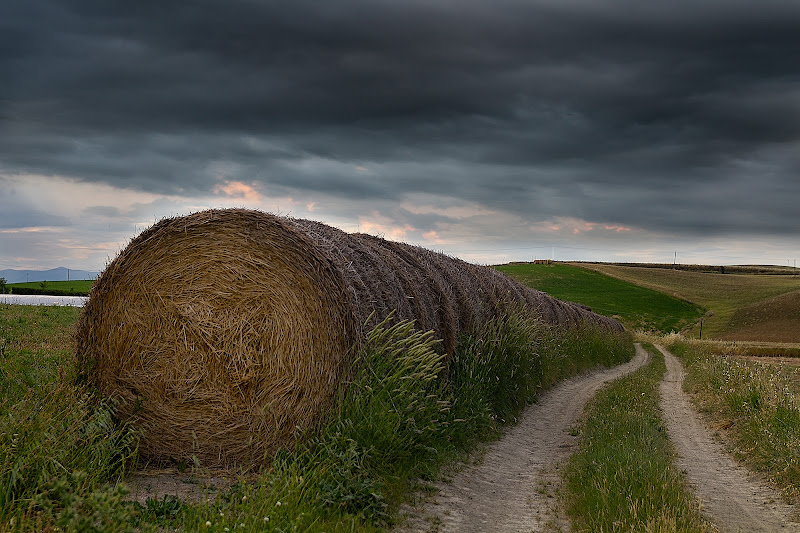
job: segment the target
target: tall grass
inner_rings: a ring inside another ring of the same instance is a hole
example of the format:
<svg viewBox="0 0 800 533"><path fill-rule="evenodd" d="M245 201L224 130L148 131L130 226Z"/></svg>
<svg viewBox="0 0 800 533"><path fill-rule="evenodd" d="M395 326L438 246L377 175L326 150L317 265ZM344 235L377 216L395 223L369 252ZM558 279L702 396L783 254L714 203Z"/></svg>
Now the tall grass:
<svg viewBox="0 0 800 533"><path fill-rule="evenodd" d="M107 480L122 477L135 458L137 438L133 430L114 421L112 405L96 400L91 394L62 385L38 401L29 394L12 406L5 399L0 405L3 416L0 423L0 524L12 522L25 525L32 530L41 531L49 522L64 527L76 523L88 516L94 516L99 531L112 531L116 506L121 503L124 494L107 485Z"/></svg>
<svg viewBox="0 0 800 533"><path fill-rule="evenodd" d="M68 529L70 524L77 526L91 516L99 530L115 531L119 509L124 508L122 492L108 484L108 480L120 477L133 462L136 454L136 434L114 419L112 405L96 397L87 389L74 386L70 360L72 327L80 311L73 308L2 305L0 309L0 470L0 531L11 530L44 531L57 526Z"/></svg>
<svg viewBox="0 0 800 533"><path fill-rule="evenodd" d="M683 388L691 394L692 400L712 421L711 425L724 433L735 456L753 469L763 473L779 486L788 500L797 501L800 496L800 367L749 361L719 353L719 348L712 345L686 341L675 337L668 338L670 351L681 358L687 374Z"/></svg>
<svg viewBox="0 0 800 533"><path fill-rule="evenodd" d="M666 369L662 355L650 348L653 358L649 365L628 376L618 379L598 393L589 404L579 428L582 443L580 449L570 459L566 472L566 492L564 499L575 528L580 531L606 532L619 531L712 531L711 526L702 519L696 500L688 490L682 473L675 468L672 462L673 451L660 415L658 386Z"/></svg>
<svg viewBox="0 0 800 533"><path fill-rule="evenodd" d="M566 330L547 327L532 317L516 313L486 324L472 336L464 338L450 359L440 351L432 334L414 330L412 323L382 324L372 330L363 348L354 357L350 378L343 383L329 423L293 449L277 453L270 465L257 475L243 475L238 483L207 503L187 503L175 499L151 500L144 505L123 503L124 491L116 486L135 456L135 434L113 420L113 405L96 401L90 394L63 381L48 402L17 410L9 403L2 404L4 440L0 441L0 480L15 480L0 513L0 530L45 531L57 526L66 531L118 531L178 528L185 531L378 531L393 523L399 505L408 498L420 479L435 479L441 467L472 448L477 442L497 436L504 425L511 423L540 392L562 378L594 366L618 364L632 357L632 341L627 335L610 335L589 326Z"/></svg>

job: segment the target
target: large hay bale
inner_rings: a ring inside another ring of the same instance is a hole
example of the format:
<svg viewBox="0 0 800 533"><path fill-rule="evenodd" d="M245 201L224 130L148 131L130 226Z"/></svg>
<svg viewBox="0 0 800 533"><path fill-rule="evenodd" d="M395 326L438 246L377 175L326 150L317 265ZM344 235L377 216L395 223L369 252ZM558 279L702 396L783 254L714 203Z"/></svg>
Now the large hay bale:
<svg viewBox="0 0 800 533"><path fill-rule="evenodd" d="M395 312L395 320L414 319L420 329L436 331L448 353L454 349L459 336L511 305L525 305L551 323L576 324L590 319L612 330L622 329L618 323L523 286L492 269L474 265L420 248L359 234L349 234L317 222L298 220L242 209L206 211L160 221L131 241L95 282L77 330L77 353L88 379L119 402L119 414L145 430L139 449L144 456L160 461L196 456L206 466L260 463L280 446L290 446L297 432L316 426L325 416L351 353L364 338L364 329Z"/></svg>

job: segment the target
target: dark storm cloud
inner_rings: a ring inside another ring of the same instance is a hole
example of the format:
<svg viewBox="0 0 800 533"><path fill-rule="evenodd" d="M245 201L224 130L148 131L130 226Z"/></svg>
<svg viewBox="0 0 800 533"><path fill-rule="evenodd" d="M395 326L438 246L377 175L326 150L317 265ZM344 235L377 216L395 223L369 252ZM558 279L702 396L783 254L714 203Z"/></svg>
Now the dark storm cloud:
<svg viewBox="0 0 800 533"><path fill-rule="evenodd" d="M398 200L411 193L449 195L536 220L558 215L688 233L761 232L796 233L800 228L793 199L799 198L800 84L800 6L795 2L568 1L356 1L322 2L207 1L181 5L151 1L129 3L61 0L22 2L7 8L0 25L0 172L56 174L159 192L191 194L210 191L222 179L261 183L268 192L300 190L374 201Z"/></svg>

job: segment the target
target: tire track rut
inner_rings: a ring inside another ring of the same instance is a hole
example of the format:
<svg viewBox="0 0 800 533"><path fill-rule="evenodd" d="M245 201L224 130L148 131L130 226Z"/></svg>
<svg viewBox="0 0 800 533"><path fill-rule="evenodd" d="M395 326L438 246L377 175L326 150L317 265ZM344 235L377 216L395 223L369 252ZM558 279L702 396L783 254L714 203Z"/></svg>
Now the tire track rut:
<svg viewBox="0 0 800 533"><path fill-rule="evenodd" d="M439 493L421 507L408 512L407 521L395 531L404 532L522 532L569 529L569 522L559 512L555 492L561 481L559 468L577 446L578 437L569 435L569 430L581 415L588 400L606 383L636 370L648 362L649 354L637 344L635 357L628 363L566 380L543 395L539 402L528 407L523 414L519 424L509 429L500 440L490 445L480 464L468 467L454 476L452 482L438 484Z"/></svg>
<svg viewBox="0 0 800 533"><path fill-rule="evenodd" d="M793 506L784 503L779 493L767 485L757 476L735 462L712 437L682 389L684 374L681 362L661 346L655 345L665 357L667 371L660 386L661 402L668 433L678 453L677 466L687 472L687 478L701 500L703 506L723 532L753 532L800 531L800 524L789 520L795 511Z"/></svg>

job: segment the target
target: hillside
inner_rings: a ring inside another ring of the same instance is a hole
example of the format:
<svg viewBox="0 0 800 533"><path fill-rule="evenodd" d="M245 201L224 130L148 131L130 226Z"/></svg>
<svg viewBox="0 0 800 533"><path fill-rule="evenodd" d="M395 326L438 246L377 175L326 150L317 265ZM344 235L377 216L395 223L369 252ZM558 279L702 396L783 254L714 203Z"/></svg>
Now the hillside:
<svg viewBox="0 0 800 533"><path fill-rule="evenodd" d="M677 298L684 299L707 309L703 327L703 337L736 340L775 342L800 342L800 307L798 303L800 287L800 276L776 276L749 274L725 274L603 264L580 263L581 267L625 281L666 293ZM692 336L699 336L699 325L695 325L689 332Z"/></svg>
<svg viewBox="0 0 800 533"><path fill-rule="evenodd" d="M680 331L696 322L706 310L699 306L682 299L673 297L661 292L576 266L560 263L545 264L514 263L494 267L525 284L560 299L579 303L589 306L594 312L619 319L628 329L640 329L663 332Z"/></svg>
<svg viewBox="0 0 800 533"><path fill-rule="evenodd" d="M800 291L794 291L754 303L736 310L729 321L729 331L719 336L722 340L789 342L800 342Z"/></svg>

